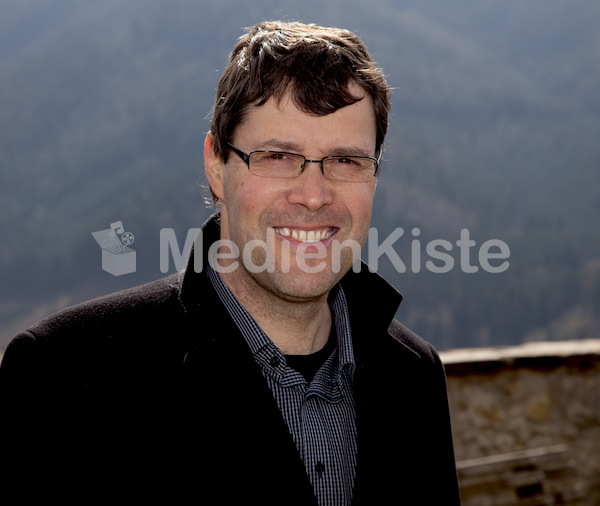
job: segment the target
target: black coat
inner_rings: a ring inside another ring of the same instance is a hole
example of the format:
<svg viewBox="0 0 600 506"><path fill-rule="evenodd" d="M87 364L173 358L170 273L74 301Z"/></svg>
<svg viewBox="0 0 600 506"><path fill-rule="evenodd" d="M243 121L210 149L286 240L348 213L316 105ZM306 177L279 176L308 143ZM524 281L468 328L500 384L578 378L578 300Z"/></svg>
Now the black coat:
<svg viewBox="0 0 600 506"><path fill-rule="evenodd" d="M6 351L0 371L0 504L12 504L10 498L21 497L20 503L121 503L212 504L311 505L316 502L302 462L280 411L242 336L224 308L204 272L194 273L192 260L187 270L151 283L74 306L40 322L14 338ZM444 372L434 348L392 318L402 297L392 287L364 267L360 273L349 272L342 281L349 307L356 364L355 382L358 458L353 504L459 505ZM204 228L204 251L219 235L213 219Z"/></svg>

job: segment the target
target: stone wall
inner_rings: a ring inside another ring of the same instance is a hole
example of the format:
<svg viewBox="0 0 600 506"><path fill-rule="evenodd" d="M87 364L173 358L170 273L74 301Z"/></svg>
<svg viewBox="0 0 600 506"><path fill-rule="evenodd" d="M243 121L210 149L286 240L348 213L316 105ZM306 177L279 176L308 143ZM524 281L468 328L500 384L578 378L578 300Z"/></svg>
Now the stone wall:
<svg viewBox="0 0 600 506"><path fill-rule="evenodd" d="M600 339L554 343L532 343L516 347L449 351L441 353L448 377L448 389L463 506L546 504L600 505Z"/></svg>

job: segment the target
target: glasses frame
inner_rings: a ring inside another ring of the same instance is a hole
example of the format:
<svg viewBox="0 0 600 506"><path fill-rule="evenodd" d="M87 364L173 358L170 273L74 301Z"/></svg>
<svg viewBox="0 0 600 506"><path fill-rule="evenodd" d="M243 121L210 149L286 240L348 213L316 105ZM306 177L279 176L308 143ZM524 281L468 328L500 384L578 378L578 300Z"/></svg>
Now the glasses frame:
<svg viewBox="0 0 600 506"><path fill-rule="evenodd" d="M375 165L375 169L373 173L373 179L377 176L381 157L381 153L378 158L366 156L346 155L330 155L325 157L320 160L311 160L300 154L296 153L273 150L256 150L246 153L233 145L227 141L226 143L228 147L244 161L250 171L250 158L253 153L275 153L287 155L291 155L302 158L304 161L301 165L301 171L294 177L298 177L304 170L307 163L318 163L320 166L322 174L326 177L324 171L324 164L325 160L333 158L355 158L368 159L373 161ZM365 181L345 181L348 182L370 182L372 179ZM344 181L342 180L332 179L335 181ZM270 176L262 176L266 178Z"/></svg>

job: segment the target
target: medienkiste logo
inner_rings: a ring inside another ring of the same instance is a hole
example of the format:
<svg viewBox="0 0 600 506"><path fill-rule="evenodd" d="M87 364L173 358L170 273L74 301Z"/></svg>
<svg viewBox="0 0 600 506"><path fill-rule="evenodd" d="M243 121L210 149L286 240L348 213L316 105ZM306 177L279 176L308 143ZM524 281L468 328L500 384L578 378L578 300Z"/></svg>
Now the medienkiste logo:
<svg viewBox="0 0 600 506"><path fill-rule="evenodd" d="M92 235L102 250L102 269L112 275L117 276L132 273L136 271L136 252L130 248L135 239L133 233L125 231L121 220L110 224L110 228L92 233Z"/></svg>
<svg viewBox="0 0 600 506"><path fill-rule="evenodd" d="M503 273L510 267L510 249L507 243L498 239L489 239L480 244L471 238L469 229L463 228L458 239L454 242L444 239L433 239L427 242L421 241L421 231L417 228L412 229L408 259L403 260L396 247L401 238L406 238L404 229L398 227L386 237L381 237L377 229L373 227L369 230L365 247L355 240L330 240L327 246L323 242L314 240L298 241L292 250L289 240L277 241L274 229L267 230L266 241L253 239L241 247L229 240L217 240L208 246L208 262L215 272L226 273L241 267L252 273L279 271L289 273L293 254L295 265L307 273L318 273L328 268L337 273L347 261L342 262L350 253L354 272L360 271L362 259L371 271L378 271L381 258L386 258L398 273L427 271L439 274L448 273L458 266L464 274L473 274L481 270L491 274ZM91 233L102 250L102 269L115 276L136 272L136 252L130 248L134 241L133 233L125 231L121 220L111 224L109 229ZM198 228L189 228L182 250L173 228L162 228L160 232L160 272L168 273L171 259L177 272L185 269L193 244L195 253L203 251L203 231ZM195 254L193 260L194 272L201 272L204 267L202 254ZM259 249L259 255L253 254Z"/></svg>

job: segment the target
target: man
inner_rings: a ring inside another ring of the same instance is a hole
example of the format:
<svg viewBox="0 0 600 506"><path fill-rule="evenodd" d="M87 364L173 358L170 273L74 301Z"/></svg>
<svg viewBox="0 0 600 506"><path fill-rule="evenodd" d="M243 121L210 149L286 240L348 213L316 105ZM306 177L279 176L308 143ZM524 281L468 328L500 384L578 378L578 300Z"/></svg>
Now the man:
<svg viewBox="0 0 600 506"><path fill-rule="evenodd" d="M210 504L344 505L349 504L455 505L459 503L443 367L433 348L392 318L402 297L382 279L355 262L369 229L379 159L387 127L389 88L361 41L348 31L294 23L260 23L238 41L220 81L210 129L205 141L205 171L218 211L204 226L185 272L70 308L37 324L11 341L1 368L6 477L1 488L20 497L83 503L101 500L191 502Z"/></svg>

